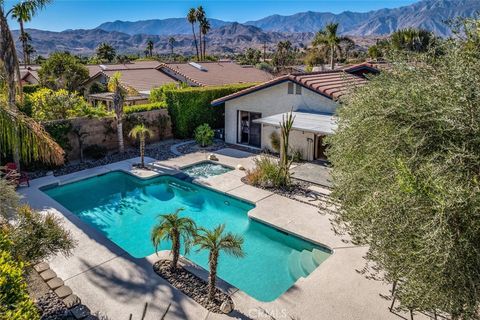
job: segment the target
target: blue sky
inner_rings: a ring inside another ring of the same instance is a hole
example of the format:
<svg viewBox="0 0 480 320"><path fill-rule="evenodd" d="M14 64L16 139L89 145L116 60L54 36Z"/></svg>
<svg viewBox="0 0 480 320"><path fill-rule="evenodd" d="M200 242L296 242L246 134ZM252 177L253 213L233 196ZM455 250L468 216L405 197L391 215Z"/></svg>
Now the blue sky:
<svg viewBox="0 0 480 320"><path fill-rule="evenodd" d="M362 12L384 8L393 8L411 4L419 0L298 0L269 0L265 1L259 0L208 0L200 1L178 0L56 0L34 18L26 27L57 31L68 29L93 28L106 21L122 20L131 21L150 19L159 19L175 17L183 17L190 7L195 7L199 5L203 5L209 17L230 21L244 22L250 20L255 20L273 14L288 15L305 11L331 12L338 13L344 11L358 11ZM6 0L5 8L9 8L14 1ZM12 23L12 29L17 29L16 24Z"/></svg>

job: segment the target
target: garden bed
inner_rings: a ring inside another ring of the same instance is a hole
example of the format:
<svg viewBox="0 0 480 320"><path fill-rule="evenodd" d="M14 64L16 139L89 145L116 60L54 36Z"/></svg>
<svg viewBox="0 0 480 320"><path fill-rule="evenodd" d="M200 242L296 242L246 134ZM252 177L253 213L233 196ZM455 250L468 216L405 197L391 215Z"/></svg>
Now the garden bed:
<svg viewBox="0 0 480 320"><path fill-rule="evenodd" d="M105 165L129 159L139 157L139 152L138 148L131 148L126 150L123 154L117 153L110 154L103 158L96 160L89 160L82 162L84 163L76 162L68 163L58 168L51 170L43 169L35 171L29 174L31 179L42 177L46 175L49 171L53 171L53 176L59 176L91 168ZM145 150L145 156L153 158L157 160L167 160L176 156L170 151L170 147L179 142L173 139L172 141L162 142L155 144L148 145Z"/></svg>
<svg viewBox="0 0 480 320"><path fill-rule="evenodd" d="M179 266L175 272L171 269L171 260L160 260L154 264L153 268L156 273L167 281L173 286L191 298L211 312L218 313L222 313L221 308L222 303L228 300L233 305L232 299L225 293L218 289L216 291L213 301L208 301L208 283L185 269Z"/></svg>

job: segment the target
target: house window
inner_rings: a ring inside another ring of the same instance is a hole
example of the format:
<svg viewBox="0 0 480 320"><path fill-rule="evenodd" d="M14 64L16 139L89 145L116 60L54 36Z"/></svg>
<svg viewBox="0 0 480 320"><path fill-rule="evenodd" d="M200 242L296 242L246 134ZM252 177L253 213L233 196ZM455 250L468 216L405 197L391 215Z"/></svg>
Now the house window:
<svg viewBox="0 0 480 320"><path fill-rule="evenodd" d="M297 95L301 95L302 93L302 89L301 85L297 84L296 83L295 94Z"/></svg>
<svg viewBox="0 0 480 320"><path fill-rule="evenodd" d="M294 83L290 82L288 82L288 94L294 94Z"/></svg>

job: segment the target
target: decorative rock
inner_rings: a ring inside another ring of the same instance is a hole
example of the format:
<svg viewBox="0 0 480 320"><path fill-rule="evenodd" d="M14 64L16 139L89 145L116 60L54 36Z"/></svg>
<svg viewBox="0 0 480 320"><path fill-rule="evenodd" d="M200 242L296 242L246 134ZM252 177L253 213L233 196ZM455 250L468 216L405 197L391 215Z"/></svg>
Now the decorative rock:
<svg viewBox="0 0 480 320"><path fill-rule="evenodd" d="M213 153L209 155L208 158L210 160L214 161L218 161L218 159L215 154L213 154Z"/></svg>
<svg viewBox="0 0 480 320"><path fill-rule="evenodd" d="M72 314L75 319L84 319L91 315L89 314L91 313L88 307L87 307L84 305L80 304L70 309L70 313Z"/></svg>
<svg viewBox="0 0 480 320"><path fill-rule="evenodd" d="M72 294L63 299L63 301L67 308L72 308L80 304L81 303L81 299L77 296L74 294Z"/></svg>
<svg viewBox="0 0 480 320"><path fill-rule="evenodd" d="M70 287L66 286L62 286L53 291L57 294L57 296L62 299L65 298L73 293Z"/></svg>
<svg viewBox="0 0 480 320"><path fill-rule="evenodd" d="M47 281L56 277L57 277L57 275L53 270L49 269L45 271L44 271L41 273L40 274L41 278L45 281Z"/></svg>
<svg viewBox="0 0 480 320"><path fill-rule="evenodd" d="M42 262L37 264L34 266L34 268L38 273L40 273L49 269L50 269L49 264L45 262Z"/></svg>
<svg viewBox="0 0 480 320"><path fill-rule="evenodd" d="M53 290L54 290L64 285L64 284L63 280L57 277L52 279L48 281L47 280L47 285Z"/></svg>
<svg viewBox="0 0 480 320"><path fill-rule="evenodd" d="M244 171L245 169L245 167L243 165L239 164L235 167L239 170Z"/></svg>
<svg viewBox="0 0 480 320"><path fill-rule="evenodd" d="M223 313L228 314L234 310L234 304L232 300L231 299L227 299L221 304L220 309Z"/></svg>

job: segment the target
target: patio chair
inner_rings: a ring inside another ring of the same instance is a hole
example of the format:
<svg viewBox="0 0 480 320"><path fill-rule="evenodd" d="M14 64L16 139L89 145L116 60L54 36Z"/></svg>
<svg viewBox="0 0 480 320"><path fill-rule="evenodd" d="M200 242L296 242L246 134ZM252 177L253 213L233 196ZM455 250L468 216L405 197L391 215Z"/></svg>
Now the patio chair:
<svg viewBox="0 0 480 320"><path fill-rule="evenodd" d="M17 186L21 186L26 184L29 188L29 179L28 175L24 172L19 172L15 163L7 163L4 168L3 171L4 175L7 180L14 181Z"/></svg>

